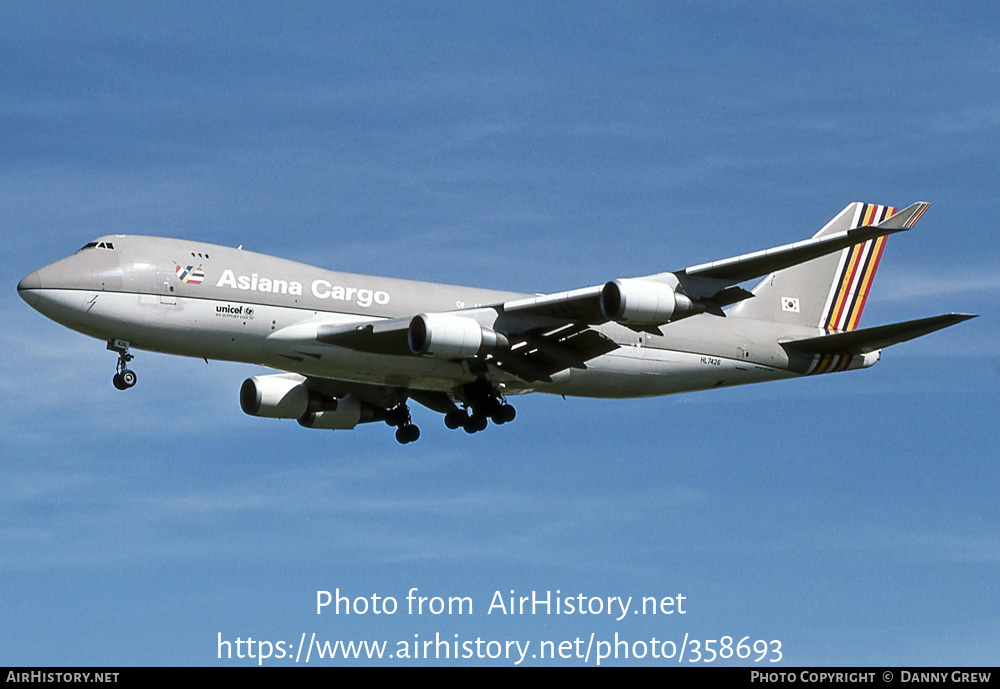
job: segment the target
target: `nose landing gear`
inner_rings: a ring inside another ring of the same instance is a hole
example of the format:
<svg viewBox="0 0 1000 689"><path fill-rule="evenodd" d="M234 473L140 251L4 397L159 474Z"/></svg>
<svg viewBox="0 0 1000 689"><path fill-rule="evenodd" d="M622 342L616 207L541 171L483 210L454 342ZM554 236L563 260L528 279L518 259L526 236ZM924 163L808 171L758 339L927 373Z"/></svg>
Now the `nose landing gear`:
<svg viewBox="0 0 1000 689"><path fill-rule="evenodd" d="M137 381L137 377L134 371L127 368L127 364L135 358L128 352L130 342L118 339L108 340L107 349L118 353L119 357L116 369L117 371L113 378L113 384L116 389L121 390L125 390L134 386Z"/></svg>

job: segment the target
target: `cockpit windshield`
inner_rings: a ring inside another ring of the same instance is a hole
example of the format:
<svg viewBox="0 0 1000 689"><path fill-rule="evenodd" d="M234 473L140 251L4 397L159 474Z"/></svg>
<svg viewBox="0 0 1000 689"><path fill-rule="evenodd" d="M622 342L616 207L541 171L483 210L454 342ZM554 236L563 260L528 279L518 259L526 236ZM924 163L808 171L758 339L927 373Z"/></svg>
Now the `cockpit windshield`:
<svg viewBox="0 0 1000 689"><path fill-rule="evenodd" d="M80 251L97 248L97 249L101 249L114 251L113 243L109 242L89 242L78 251Z"/></svg>

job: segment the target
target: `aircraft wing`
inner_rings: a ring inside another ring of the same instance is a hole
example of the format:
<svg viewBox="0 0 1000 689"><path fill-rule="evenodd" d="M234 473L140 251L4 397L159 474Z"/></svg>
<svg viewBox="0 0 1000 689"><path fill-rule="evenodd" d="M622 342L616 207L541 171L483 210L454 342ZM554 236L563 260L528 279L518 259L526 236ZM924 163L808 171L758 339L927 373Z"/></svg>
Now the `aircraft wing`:
<svg viewBox="0 0 1000 689"><path fill-rule="evenodd" d="M752 294L736 285L870 240L910 229L930 206L927 202L917 202L879 224L850 229L764 250L693 266L677 271L656 274L636 279L668 284L699 302L703 311L723 316L722 307L749 298ZM600 308L601 293L605 286L600 285L580 289L510 301L502 305L504 312L510 314L532 315L595 324L607 322Z"/></svg>
<svg viewBox="0 0 1000 689"><path fill-rule="evenodd" d="M618 348L618 344L598 331L592 330L584 323L558 323L523 328L511 327L506 335L510 347L491 353L488 360L502 370L529 382L542 381L551 382L553 374L568 368L587 369L586 362ZM284 346L285 351L294 358L315 355L317 346L331 345L371 353L404 356L415 356L409 342L410 318L372 320L350 324L320 322L293 326L274 333L269 339L277 346Z"/></svg>
<svg viewBox="0 0 1000 689"><path fill-rule="evenodd" d="M569 368L587 369L587 361L617 349L619 345L610 338L584 324L571 323L550 328L542 328L516 336L509 351L497 352L492 355L494 362L500 369L529 382L542 381L551 383L553 374Z"/></svg>
<svg viewBox="0 0 1000 689"><path fill-rule="evenodd" d="M911 228L929 207L929 203L917 202L877 225L860 227L765 250L686 268L682 273L689 277L718 279L733 283L741 282L766 275L875 238L900 232Z"/></svg>
<svg viewBox="0 0 1000 689"><path fill-rule="evenodd" d="M603 284L585 288L509 301L502 305L503 312L510 314L532 315L591 324L605 322L600 310L599 302Z"/></svg>

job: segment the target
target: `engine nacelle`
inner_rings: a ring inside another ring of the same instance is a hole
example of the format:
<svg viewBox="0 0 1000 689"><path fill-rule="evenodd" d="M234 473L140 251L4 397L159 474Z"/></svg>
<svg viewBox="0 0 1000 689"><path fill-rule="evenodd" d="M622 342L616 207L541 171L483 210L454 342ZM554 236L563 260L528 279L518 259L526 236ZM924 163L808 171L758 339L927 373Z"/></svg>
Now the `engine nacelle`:
<svg viewBox="0 0 1000 689"><path fill-rule="evenodd" d="M240 391L240 402L242 410L249 415L271 418L299 418L307 413L323 411L336 408L338 401L310 389L306 386L303 378L294 374L275 374L273 375L253 377L244 381Z"/></svg>
<svg viewBox="0 0 1000 689"><path fill-rule="evenodd" d="M470 318L449 314L421 314L414 317L409 324L408 335L409 347L413 353L437 358L456 359L466 358L478 354L508 348L509 342L505 336L482 325Z"/></svg>
<svg viewBox="0 0 1000 689"><path fill-rule="evenodd" d="M375 415L375 408L362 402L352 395L347 395L337 400L336 408L313 412L308 412L298 419L299 424L306 428L334 430L338 429L347 430L355 428L359 423L376 420Z"/></svg>
<svg viewBox="0 0 1000 689"><path fill-rule="evenodd" d="M252 377L245 380L240 391L240 404L243 411L249 415L272 418L299 418L309 410L310 392L300 377L279 374L266 376Z"/></svg>
<svg viewBox="0 0 1000 689"><path fill-rule="evenodd" d="M600 308L605 318L626 325L659 325L699 312L694 303L685 295L678 293L670 285L638 279L619 279L607 283L601 291L600 300Z"/></svg>

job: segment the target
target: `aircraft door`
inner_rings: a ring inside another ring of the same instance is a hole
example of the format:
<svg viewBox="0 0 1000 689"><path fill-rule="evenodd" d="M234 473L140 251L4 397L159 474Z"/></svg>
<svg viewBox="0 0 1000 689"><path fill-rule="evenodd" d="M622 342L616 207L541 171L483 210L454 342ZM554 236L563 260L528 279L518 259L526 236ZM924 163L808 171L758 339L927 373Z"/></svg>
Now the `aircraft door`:
<svg viewBox="0 0 1000 689"><path fill-rule="evenodd" d="M176 300L174 278L173 273L161 272L157 275L157 280L160 302L161 304L170 305L176 305Z"/></svg>

